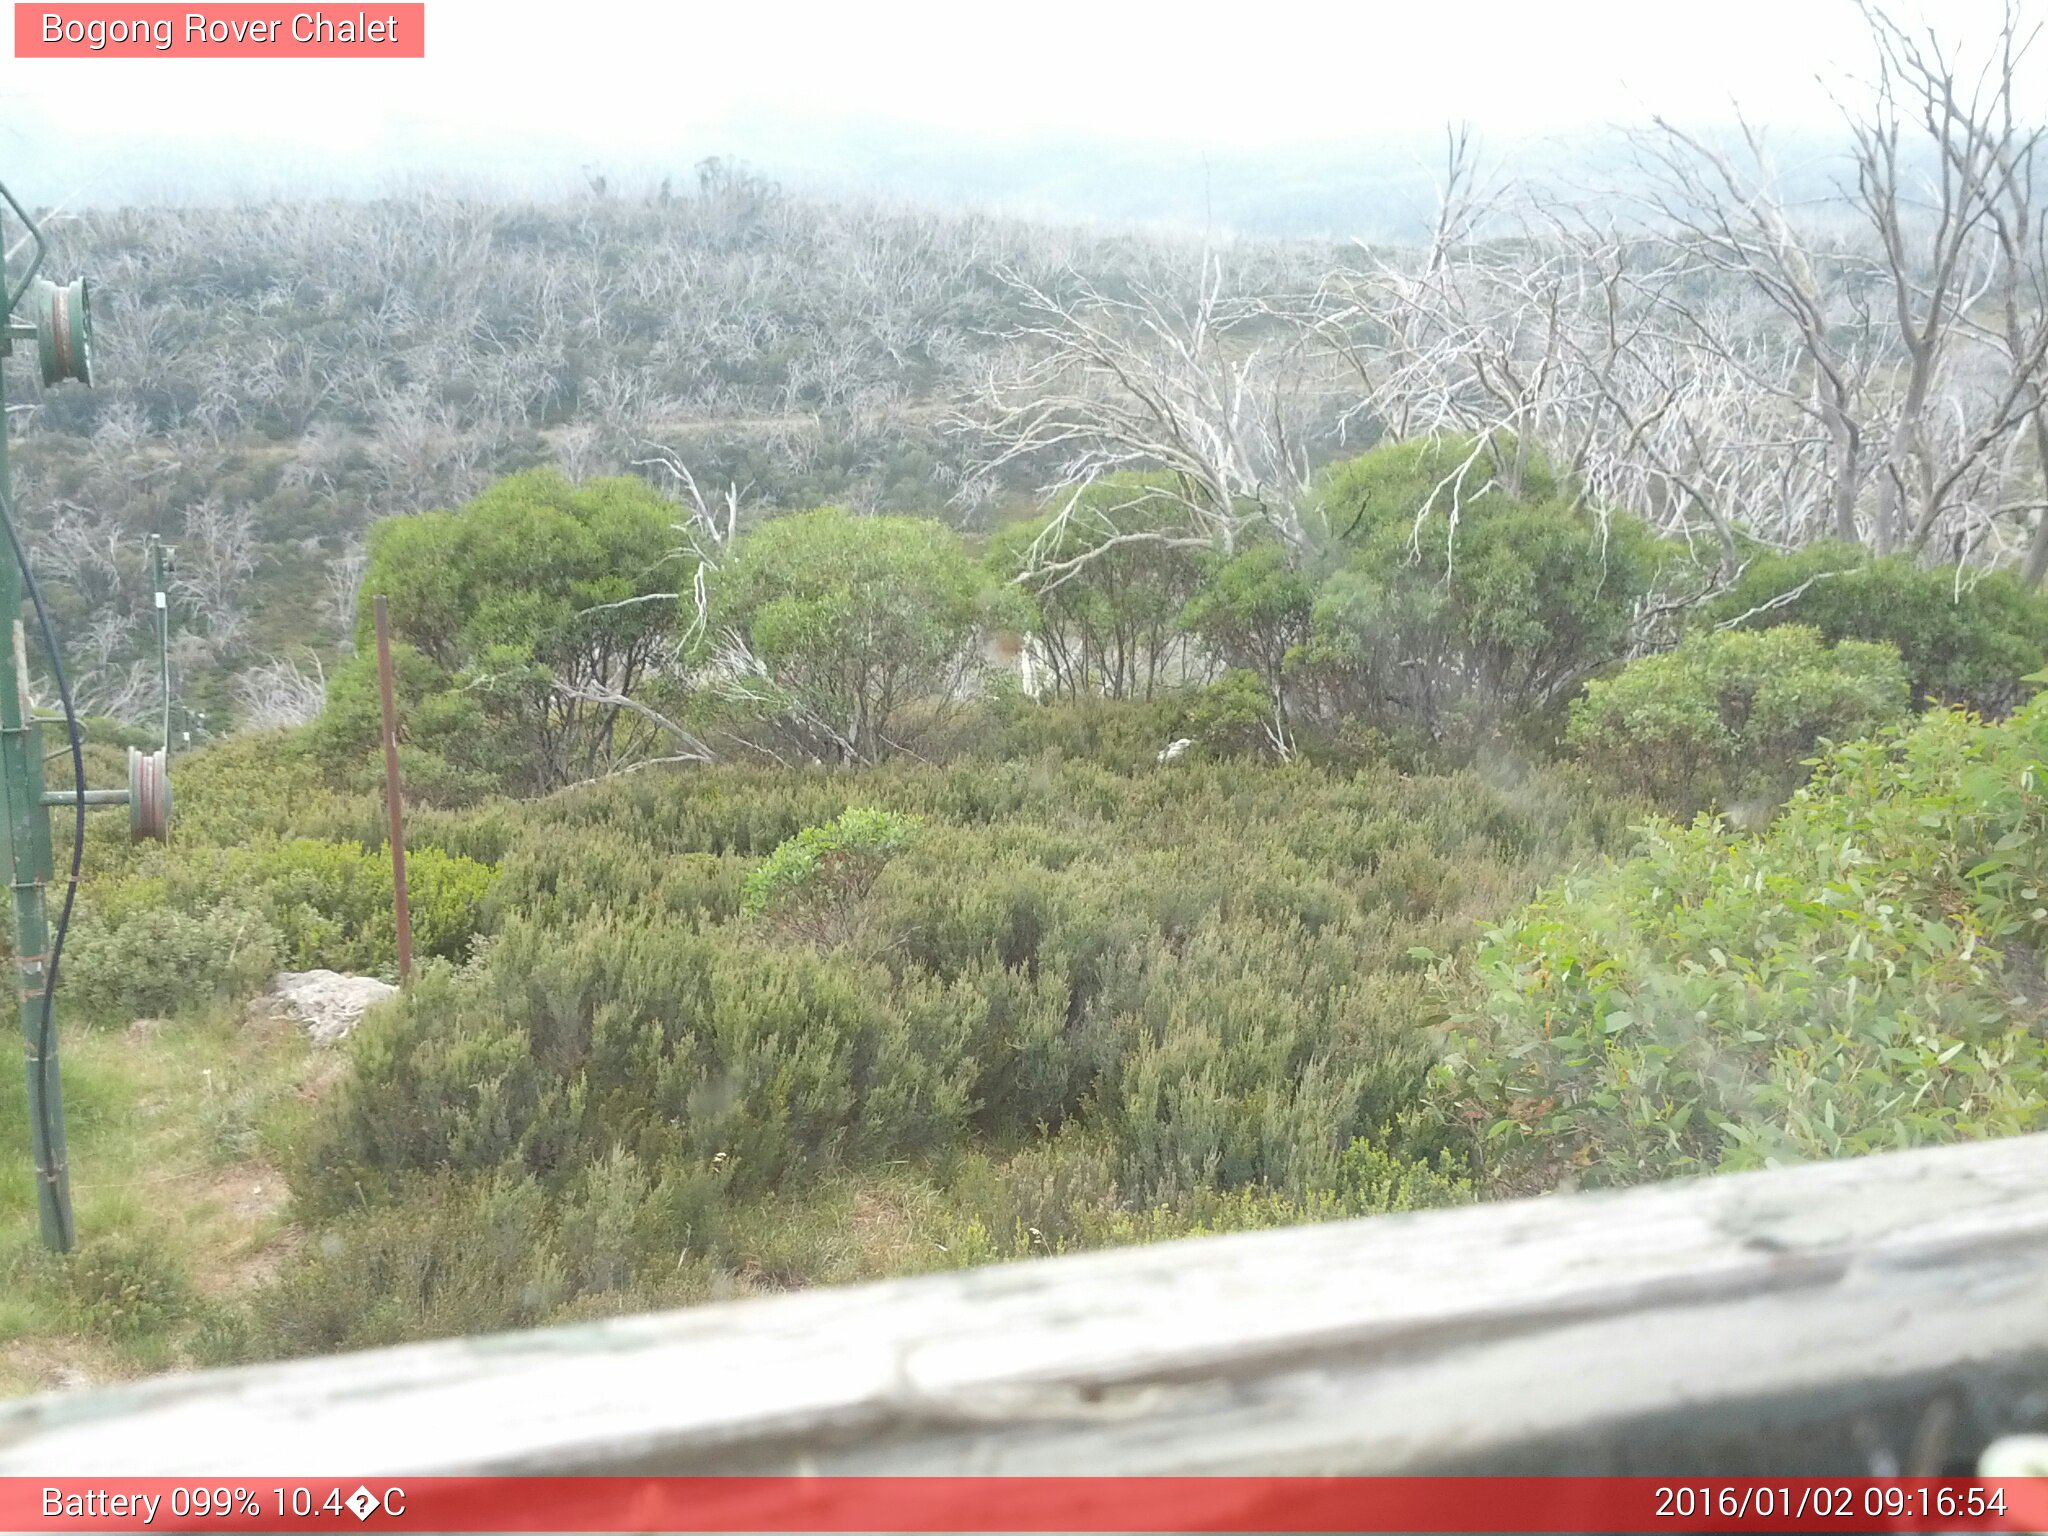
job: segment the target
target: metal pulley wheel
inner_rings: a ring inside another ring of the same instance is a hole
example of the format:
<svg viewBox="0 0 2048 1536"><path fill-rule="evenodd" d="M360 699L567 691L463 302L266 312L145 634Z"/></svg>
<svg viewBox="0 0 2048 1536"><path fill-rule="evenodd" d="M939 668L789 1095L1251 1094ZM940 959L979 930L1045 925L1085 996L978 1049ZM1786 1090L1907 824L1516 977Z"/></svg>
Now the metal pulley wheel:
<svg viewBox="0 0 2048 1536"><path fill-rule="evenodd" d="M129 751L129 803L131 814L131 836L134 841L152 840L166 842L171 810L171 791L164 751L160 750L146 754L132 747Z"/></svg>

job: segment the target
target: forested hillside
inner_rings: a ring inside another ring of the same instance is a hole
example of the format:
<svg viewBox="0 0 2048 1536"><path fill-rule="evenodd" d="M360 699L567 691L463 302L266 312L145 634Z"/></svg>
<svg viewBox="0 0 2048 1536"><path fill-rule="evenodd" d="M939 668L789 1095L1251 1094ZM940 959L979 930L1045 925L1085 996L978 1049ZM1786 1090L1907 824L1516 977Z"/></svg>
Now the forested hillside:
<svg viewBox="0 0 2048 1536"><path fill-rule="evenodd" d="M59 226L107 287L103 389L19 412L20 499L93 724L92 775L154 706L141 570L149 532L177 543L178 823L167 847L96 821L62 975L80 1252L36 1247L22 1134L8 1138L5 1376L16 1385L468 1332L827 1281L2040 1129L2048 1122L2048 594L2048 219L2011 82L1959 113L1952 65L1875 21L1894 94L1849 127L1841 195L1824 208L1787 196L1760 138L1736 154L1663 124L1639 133L1626 217L1488 186L1472 145L1452 135L1435 234L1418 249L1179 244L798 200L718 164L681 189L538 208L446 199L89 215ZM369 595L389 600L419 973L340 1044L312 1043L261 1000L279 969L397 976Z"/></svg>
<svg viewBox="0 0 2048 1536"><path fill-rule="evenodd" d="M970 487L975 445L942 422L1004 350L1021 312L1016 280L1182 289L1201 260L1194 247L914 210L800 201L747 173L712 162L653 198L518 207L482 196L81 214L52 224L55 266L89 271L95 285L96 389L34 396L16 416L18 489L90 712L142 717L156 683L144 542L154 532L176 546L180 704L201 715L199 737L317 709L317 675L349 641L364 533L375 518L456 503L505 471L552 463L573 476L639 472L676 493L675 464L716 501L731 491L748 510L836 503L970 519L992 494L1031 486L1023 467L985 489ZM1276 245L1241 250L1247 283L1280 292L1308 280L1318 262L1308 250Z"/></svg>

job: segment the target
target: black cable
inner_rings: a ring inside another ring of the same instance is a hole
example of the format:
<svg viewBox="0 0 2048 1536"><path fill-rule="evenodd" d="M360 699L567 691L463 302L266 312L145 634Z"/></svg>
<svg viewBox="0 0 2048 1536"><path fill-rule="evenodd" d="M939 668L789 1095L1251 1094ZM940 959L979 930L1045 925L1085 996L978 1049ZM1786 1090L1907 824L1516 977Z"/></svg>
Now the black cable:
<svg viewBox="0 0 2048 1536"><path fill-rule="evenodd" d="M86 827L85 773L82 752L82 734L48 614L14 522L12 505L5 488L0 486L0 521L22 575L24 589L33 605L65 717L73 763L76 821L66 896L53 934L37 1039L37 1069L43 1080L37 1103L45 1155L54 1155L57 1145L50 1113L49 1062L54 1030L53 1008L60 961L80 876ZM73 1237L62 1202L56 1202L60 1251L70 1251ZM22 699L25 728L28 699ZM10 678L0 686L15 686Z"/></svg>

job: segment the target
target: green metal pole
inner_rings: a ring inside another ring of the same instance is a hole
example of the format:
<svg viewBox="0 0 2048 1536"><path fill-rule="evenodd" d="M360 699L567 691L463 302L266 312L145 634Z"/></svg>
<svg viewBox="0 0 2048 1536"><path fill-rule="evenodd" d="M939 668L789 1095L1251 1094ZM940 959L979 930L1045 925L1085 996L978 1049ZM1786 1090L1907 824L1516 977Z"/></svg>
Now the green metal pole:
<svg viewBox="0 0 2048 1536"><path fill-rule="evenodd" d="M149 543L151 559L154 604L157 617L163 701L162 716L162 749L167 762L171 744L171 717L172 701L168 646L168 607L165 574L165 551L161 536L152 534Z"/></svg>
<svg viewBox="0 0 2048 1536"><path fill-rule="evenodd" d="M5 799L5 865L11 890L20 1019L25 1041L28 1104L41 1235L46 1246L61 1253L71 1249L74 1229L70 1196L54 1018L44 1040L48 946L45 883L50 877L48 808L44 805L40 731L32 720L27 695L27 661L21 611L22 578L10 550L0 550L0 629L6 648L5 672L0 677L0 792ZM4 383L4 369L0 369L0 514L11 507ZM0 252L0 304L7 293L4 252ZM11 339L0 335L0 358L12 351Z"/></svg>

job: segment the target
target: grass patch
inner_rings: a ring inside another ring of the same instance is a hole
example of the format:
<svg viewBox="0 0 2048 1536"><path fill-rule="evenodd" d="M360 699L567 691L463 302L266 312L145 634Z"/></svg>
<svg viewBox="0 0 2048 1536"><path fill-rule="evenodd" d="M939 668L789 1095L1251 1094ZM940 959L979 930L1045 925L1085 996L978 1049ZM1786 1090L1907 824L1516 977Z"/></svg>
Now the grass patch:
<svg viewBox="0 0 2048 1536"><path fill-rule="evenodd" d="M61 1026L69 1155L79 1245L69 1257L45 1252L38 1234L24 1082L17 1074L0 1083L0 1363L0 1392L14 1394L138 1375L209 1361L220 1314L268 1276L295 1240L282 1168L296 1154L325 1065L297 1030L283 1023L221 1006L171 1021L146 1020L127 1028Z"/></svg>

